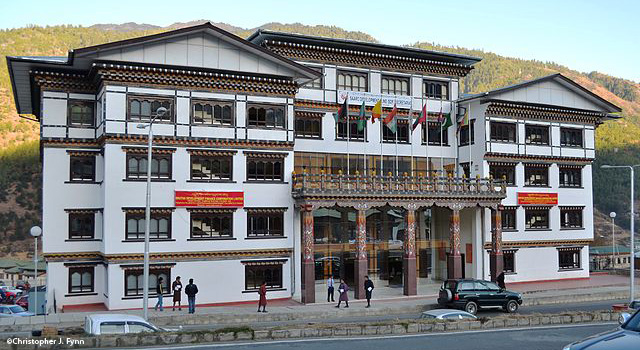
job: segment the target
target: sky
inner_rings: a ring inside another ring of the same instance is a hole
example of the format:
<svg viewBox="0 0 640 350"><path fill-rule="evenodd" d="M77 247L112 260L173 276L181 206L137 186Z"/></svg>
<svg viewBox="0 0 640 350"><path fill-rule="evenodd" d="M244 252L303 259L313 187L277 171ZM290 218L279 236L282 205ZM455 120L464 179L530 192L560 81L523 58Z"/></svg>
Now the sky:
<svg viewBox="0 0 640 350"><path fill-rule="evenodd" d="M640 82L640 70L637 63L640 52L640 1L636 0L531 0L440 1L427 0L347 1L319 0L237 1L196 0L178 1L156 0L152 1L122 0L97 1L3 0L0 4L0 28L8 29L34 25L50 25L69 24L87 26L99 23L116 23L135 22L166 26L176 22L204 19L226 23L245 28L253 28L269 22L293 23L298 22L308 25L333 25L349 30L366 32L385 44L401 45L424 41L443 45L479 49L505 56L555 62L582 72L596 71Z"/></svg>

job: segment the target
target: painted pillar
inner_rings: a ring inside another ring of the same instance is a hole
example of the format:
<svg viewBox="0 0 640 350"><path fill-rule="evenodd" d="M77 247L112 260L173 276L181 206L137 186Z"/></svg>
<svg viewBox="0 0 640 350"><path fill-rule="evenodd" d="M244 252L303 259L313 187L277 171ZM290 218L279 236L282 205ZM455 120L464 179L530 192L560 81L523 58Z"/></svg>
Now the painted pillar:
<svg viewBox="0 0 640 350"><path fill-rule="evenodd" d="M355 276L354 281L355 286L353 286L354 294L355 299L365 299L365 294L364 285L365 277L368 273L368 260L366 246L366 214L367 204L361 204L356 206L357 213L356 222L356 256L354 264L355 271L354 276Z"/></svg>
<svg viewBox="0 0 640 350"><path fill-rule="evenodd" d="M490 257L490 273L492 281L496 281L497 276L503 272L504 267L504 263L502 249L502 231L501 227L502 225L501 216L502 206L498 206L497 210L492 210L492 218L493 224L492 237Z"/></svg>
<svg viewBox="0 0 640 350"><path fill-rule="evenodd" d="M457 279L462 278L462 262L460 252L460 213L461 207L454 205L450 217L450 251L447 260L447 279Z"/></svg>
<svg viewBox="0 0 640 350"><path fill-rule="evenodd" d="M314 251L314 223L313 210L311 206L306 205L301 207L302 221L302 245L303 249L302 270L302 284L301 282L302 303L306 304L315 303L315 274Z"/></svg>
<svg viewBox="0 0 640 350"><path fill-rule="evenodd" d="M408 205L406 212L406 221L407 225L406 234L404 242L403 267L403 294L408 296L417 294L417 276L416 253L416 226L415 213L416 205Z"/></svg>

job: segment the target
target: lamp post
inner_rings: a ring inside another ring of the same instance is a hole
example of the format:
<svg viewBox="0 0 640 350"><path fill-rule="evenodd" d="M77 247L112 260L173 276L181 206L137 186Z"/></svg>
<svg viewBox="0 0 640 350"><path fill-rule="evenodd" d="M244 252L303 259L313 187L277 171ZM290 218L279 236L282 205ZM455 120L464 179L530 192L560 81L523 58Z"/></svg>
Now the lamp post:
<svg viewBox="0 0 640 350"><path fill-rule="evenodd" d="M628 168L630 171L630 183L631 187L630 192L630 201L631 199L630 208L630 244L631 258L632 256L630 267L630 301L633 302L635 294L635 256L634 237L635 233L634 226L635 217L634 208L634 168L640 166L640 164L635 165L601 165L601 168L605 169L622 168Z"/></svg>
<svg viewBox="0 0 640 350"><path fill-rule="evenodd" d="M143 129L148 128L148 145L147 168L146 191L145 227L144 244L144 256L143 279L143 316L145 320L148 320L148 314L149 280L149 252L150 230L150 219L151 189L151 176L152 154L152 147L153 139L152 126L155 119L162 116L167 113L167 108L161 107L156 110L156 115L152 118L150 120L148 124L138 124L136 128Z"/></svg>
<svg viewBox="0 0 640 350"><path fill-rule="evenodd" d="M37 291L38 283L37 279L38 275L38 265L37 267L38 259L37 255L38 249L38 238L42 233L42 229L38 226L34 226L30 229L30 233L34 238L34 293L33 297L34 311L34 315L38 314Z"/></svg>
<svg viewBox="0 0 640 350"><path fill-rule="evenodd" d="M612 267L615 268L616 249L615 238L615 223L616 212L610 212L609 216L611 217L612 221Z"/></svg>

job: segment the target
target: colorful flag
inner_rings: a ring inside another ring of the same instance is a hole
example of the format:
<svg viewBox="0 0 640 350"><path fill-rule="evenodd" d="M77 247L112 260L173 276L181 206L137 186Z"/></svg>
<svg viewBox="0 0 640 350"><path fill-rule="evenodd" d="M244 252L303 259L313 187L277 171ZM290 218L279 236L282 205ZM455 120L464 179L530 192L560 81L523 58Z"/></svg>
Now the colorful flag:
<svg viewBox="0 0 640 350"><path fill-rule="evenodd" d="M394 133L396 132L397 126L396 116L397 112L397 108L394 102L394 106L391 112L387 115L383 121L386 126Z"/></svg>
<svg viewBox="0 0 640 350"><path fill-rule="evenodd" d="M365 127L366 123L366 118L365 113L366 109L365 107L365 103L363 100L360 110L357 125L357 130L359 131L363 131Z"/></svg>
<svg viewBox="0 0 640 350"><path fill-rule="evenodd" d="M442 105L441 107L440 113L438 119L438 120L441 124L441 129L446 130L451 126L453 125L450 115L450 113L445 116L442 111Z"/></svg>
<svg viewBox="0 0 640 350"><path fill-rule="evenodd" d="M344 101L343 103L338 110L337 113L333 113L335 120L337 124L340 120L347 120L348 118L348 96L346 96Z"/></svg>
<svg viewBox="0 0 640 350"><path fill-rule="evenodd" d="M380 118L382 113L381 104L381 99L377 101L372 110L372 116L371 114L372 122L372 123L376 123L375 122L376 117L378 119Z"/></svg>
<svg viewBox="0 0 640 350"><path fill-rule="evenodd" d="M457 122L458 122L458 127L461 128L461 127L469 125L469 120L468 109L465 109L465 111L464 115L460 116Z"/></svg>
<svg viewBox="0 0 640 350"><path fill-rule="evenodd" d="M426 108L426 104L424 104L421 111L420 115L414 122L412 127L412 131L414 131L417 127L419 124L424 123L426 122L427 116Z"/></svg>

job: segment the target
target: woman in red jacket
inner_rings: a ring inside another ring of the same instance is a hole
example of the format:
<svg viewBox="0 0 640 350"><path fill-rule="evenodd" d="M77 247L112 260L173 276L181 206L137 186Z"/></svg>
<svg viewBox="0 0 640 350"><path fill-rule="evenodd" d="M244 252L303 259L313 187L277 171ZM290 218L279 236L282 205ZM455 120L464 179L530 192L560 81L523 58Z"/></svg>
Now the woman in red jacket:
<svg viewBox="0 0 640 350"><path fill-rule="evenodd" d="M263 281L260 287L259 292L260 299L259 300L258 308L258 312L261 312L259 307L262 307L262 312L266 313L266 306L267 302L266 295L267 290L266 287L266 283L267 282Z"/></svg>

